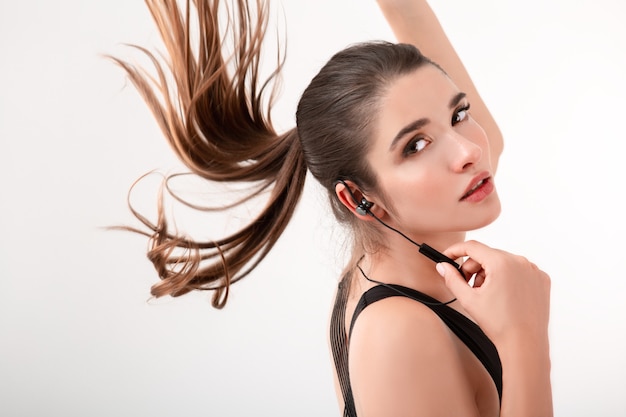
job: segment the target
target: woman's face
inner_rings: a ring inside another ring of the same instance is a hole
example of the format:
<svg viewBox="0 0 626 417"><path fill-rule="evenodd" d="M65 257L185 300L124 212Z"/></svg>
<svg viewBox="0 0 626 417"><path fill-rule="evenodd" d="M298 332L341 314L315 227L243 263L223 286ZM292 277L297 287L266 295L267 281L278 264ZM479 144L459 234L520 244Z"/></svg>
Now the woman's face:
<svg viewBox="0 0 626 417"><path fill-rule="evenodd" d="M497 218L500 211L500 204L493 182L489 144L484 130L472 119L467 98L446 75L433 65L427 65L412 73L402 76L393 82L383 98L374 131L374 144L366 157L377 176L379 186L385 196L384 202L377 203L387 209L388 220L404 231L417 235L427 235L449 232L463 232L485 226Z"/></svg>

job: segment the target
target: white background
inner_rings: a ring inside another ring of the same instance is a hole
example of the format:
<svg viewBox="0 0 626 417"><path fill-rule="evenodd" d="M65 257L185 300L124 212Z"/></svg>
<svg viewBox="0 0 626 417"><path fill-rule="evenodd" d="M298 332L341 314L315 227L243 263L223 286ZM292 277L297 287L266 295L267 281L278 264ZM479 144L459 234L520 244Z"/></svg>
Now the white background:
<svg viewBox="0 0 626 417"><path fill-rule="evenodd" d="M166 173L179 168L145 106L119 68L100 56L109 52L132 60L139 56L121 45L127 41L151 48L159 46L147 9L141 1L38 0L25 2L3 1L0 6L0 323L0 416L338 416L326 343L326 325L332 294L342 262L342 236L326 209L325 196L310 181L296 216L272 253L253 275L235 286L226 310L212 310L206 292L148 302L148 290L157 277L145 256L146 240L130 233L103 231L105 225L134 224L125 204L127 188L139 176L154 168ZM626 7L621 0L571 1L487 1L465 2L433 0L434 8L505 134L505 149L497 179L504 214L492 226L468 236L531 258L554 278L551 330L555 410L557 416L626 416L626 281L623 237L626 232L624 216L626 73ZM393 38L373 0L282 1L289 44L282 94L274 116L279 129L291 127L297 99L311 77L332 54L353 41ZM154 189L139 193L137 205L151 210L155 200Z"/></svg>

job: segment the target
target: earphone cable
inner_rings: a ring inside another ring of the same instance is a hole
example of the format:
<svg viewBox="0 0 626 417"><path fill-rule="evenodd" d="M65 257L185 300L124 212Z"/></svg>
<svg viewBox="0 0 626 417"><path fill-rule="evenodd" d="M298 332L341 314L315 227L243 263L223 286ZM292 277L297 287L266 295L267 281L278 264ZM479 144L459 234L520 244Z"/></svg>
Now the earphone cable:
<svg viewBox="0 0 626 417"><path fill-rule="evenodd" d="M364 258L362 257L357 261L356 266L364 278L369 281L376 284L381 285L394 291L405 297L415 300L415 297L413 297L405 292L389 284L375 280L366 275L364 271L360 265L360 261ZM456 301L458 298L453 298L452 300L445 302L432 302L421 300L416 300L424 304L434 306L443 306L448 305Z"/></svg>

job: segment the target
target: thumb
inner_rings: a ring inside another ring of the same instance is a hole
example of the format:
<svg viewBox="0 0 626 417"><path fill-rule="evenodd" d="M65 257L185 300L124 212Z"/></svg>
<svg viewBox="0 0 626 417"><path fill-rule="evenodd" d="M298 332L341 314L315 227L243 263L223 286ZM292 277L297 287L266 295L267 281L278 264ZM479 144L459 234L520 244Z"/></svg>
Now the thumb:
<svg viewBox="0 0 626 417"><path fill-rule="evenodd" d="M441 262L436 265L436 269L438 272L444 279L445 284L452 293L459 299L463 299L469 296L471 292L471 287L467 283L461 276L457 270L451 265L445 262Z"/></svg>

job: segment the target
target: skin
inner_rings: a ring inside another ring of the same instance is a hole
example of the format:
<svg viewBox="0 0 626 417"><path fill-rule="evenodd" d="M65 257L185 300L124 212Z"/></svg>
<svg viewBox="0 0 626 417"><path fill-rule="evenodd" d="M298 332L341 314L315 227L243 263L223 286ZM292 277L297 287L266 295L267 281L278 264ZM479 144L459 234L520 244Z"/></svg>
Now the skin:
<svg viewBox="0 0 626 417"><path fill-rule="evenodd" d="M379 5L399 41L412 43L446 70L450 79L434 67L422 68L393 82L382 102L368 160L379 179L379 193L363 196L373 203L372 212L387 223L399 229L418 242L425 242L461 262L467 277L477 274L473 288L448 264L436 265L417 253L417 248L392 231L380 228L385 244L378 251L366 255L360 264L369 276L380 281L412 287L442 301L458 298L450 306L477 323L496 345L503 365L503 398L499 408L496 388L482 365L430 310L419 303L396 296L378 302L365 309L356 324L350 342L350 368L352 388L359 416L553 416L548 335L550 284L549 276L526 259L473 241L465 242L465 232L489 224L499 215L500 205L495 190L479 202L462 201L461 196L479 172L494 175L502 148L501 133L427 3L419 0L378 0ZM350 315L363 292L375 285L355 273L347 308L346 327L351 319ZM373 218L356 214L354 202L341 184L336 187L337 196L360 220L371 222L372 227L380 227ZM410 122L427 117L430 122L402 138L390 149L394 137ZM449 108L450 99L460 92L467 93L460 105L471 103L469 116L457 107ZM359 200L362 196L356 184L348 183ZM416 146L415 137L420 135L426 139ZM421 149L416 153L402 153L406 149Z"/></svg>
<svg viewBox="0 0 626 417"><path fill-rule="evenodd" d="M493 180L489 142L484 130L473 118L468 108L471 104L456 85L436 67L428 65L413 73L395 80L382 101L372 149L367 159L377 174L380 189L384 190L385 200L370 195L390 223L400 226L421 240L427 239L440 247L446 247L462 238L462 233L490 224L500 214L500 203L495 191L479 203L471 203L461 199L480 174ZM422 121L423 125L419 129L403 130L415 121ZM400 131L406 132L394 142Z"/></svg>
<svg viewBox="0 0 626 417"><path fill-rule="evenodd" d="M485 226L494 220L500 212L500 202L495 191L478 203L461 200L466 190L475 183L477 175L488 177L493 183L493 171L490 161L490 145L485 132L466 109L469 103L466 96L450 107L451 100L461 93L458 87L436 67L428 65L411 74L399 78L389 86L386 96L382 99L373 146L367 158L377 175L380 189L384 191L384 198L379 195L364 195L374 205L370 210L387 224L401 230L417 242L426 242L435 248L442 250L465 239L465 231ZM385 229L385 249L367 256L363 265L372 264L369 269L373 276L394 276L386 281L416 288L442 300L454 298L442 281L431 260L421 256L415 256L417 248L402 237ZM391 147L393 140L404 127L421 118L430 120L419 129L409 131ZM338 195L342 202L354 210L354 201L341 185L337 185ZM374 217L357 215L364 221L376 223ZM356 188L352 191L360 198L360 191Z"/></svg>
<svg viewBox="0 0 626 417"><path fill-rule="evenodd" d="M373 146L367 158L379 178L379 186L385 193L384 201L375 195L364 196L375 204L371 210L382 220L408 234L416 241L426 241L435 247L445 248L454 243L463 241L466 230L484 226L494 220L500 212L500 203L495 191L478 203L470 203L461 199L479 172L490 177L489 142L484 131L469 114L467 98L453 101L461 93L457 86L437 68L429 65L394 81L382 100ZM437 413L431 415L453 415L473 410L474 415L498 415L498 398L495 386L484 368L461 341L425 306L408 299L394 297L379 302L367 308L356 323L350 344L350 371L358 415L411 415L414 411ZM361 264L370 276L388 283L395 283L419 290L444 301L454 298L430 260L416 253L417 249L403 238L392 232L386 234L386 247L373 254L368 254ZM363 292L374 285L360 276L354 276L356 283L347 311L353 311L353 304ZM404 127L419 119L429 119L420 128L407 131ZM390 145L403 129L407 132ZM376 221L370 216L362 216L365 221ZM457 309L467 315L460 305L454 305ZM393 202L392 208L384 202Z"/></svg>
<svg viewBox="0 0 626 417"><path fill-rule="evenodd" d="M391 28L398 42L408 43L416 45L423 54L439 64L462 91L466 92L469 100L472 104L472 113L475 119L484 129L489 139L491 151L490 157L492 166L495 172L498 165L498 161L503 149L503 138L500 129L480 95L465 67L446 35L440 23L426 0L377 0L378 5Z"/></svg>

